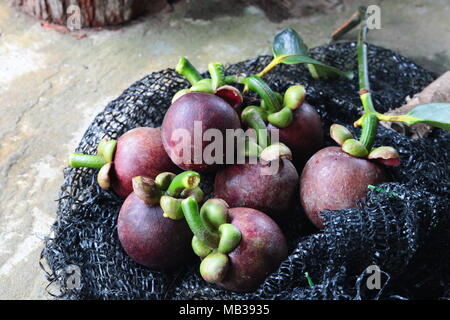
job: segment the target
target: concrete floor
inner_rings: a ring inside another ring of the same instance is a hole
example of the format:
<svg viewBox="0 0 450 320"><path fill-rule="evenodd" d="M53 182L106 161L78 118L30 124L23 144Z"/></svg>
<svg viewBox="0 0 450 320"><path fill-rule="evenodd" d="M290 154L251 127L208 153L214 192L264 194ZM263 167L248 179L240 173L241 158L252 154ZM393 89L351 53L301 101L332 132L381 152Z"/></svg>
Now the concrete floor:
<svg viewBox="0 0 450 320"><path fill-rule="evenodd" d="M371 42L397 51L439 74L450 69L450 5L448 0L418 0L366 1L348 0L333 13L291 19L278 23L271 23L260 10L254 7L241 8L235 14L225 15L217 1L191 1L177 3L171 13L141 18L126 26L114 30L86 31L87 37L78 40L72 36L41 27L39 22L10 8L4 2L0 3L0 279L0 299L49 299L44 289L47 283L38 265L43 237L47 235L55 218L56 204L67 156L76 146L87 126L99 111L133 82L150 72L174 66L180 56L186 55L203 71L209 61L232 63L262 54L269 54L272 37L284 27L294 27L310 47L324 44L330 32L336 27L361 4L379 4L381 8L382 29L369 33ZM209 12L211 19L204 18L204 12Z"/></svg>

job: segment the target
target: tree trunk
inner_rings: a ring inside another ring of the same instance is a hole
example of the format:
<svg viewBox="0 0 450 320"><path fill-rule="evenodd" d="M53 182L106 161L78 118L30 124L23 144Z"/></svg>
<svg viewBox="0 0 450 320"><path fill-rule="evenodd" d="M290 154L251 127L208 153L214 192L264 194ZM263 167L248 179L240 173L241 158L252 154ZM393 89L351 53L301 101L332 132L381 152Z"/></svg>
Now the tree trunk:
<svg viewBox="0 0 450 320"><path fill-rule="evenodd" d="M28 14L48 22L68 26L69 28L75 24L79 24L80 27L100 27L110 25L117 25L130 20L144 13L148 6L153 13L162 10L168 5L166 0L91 0L8 0L14 6L19 7Z"/></svg>

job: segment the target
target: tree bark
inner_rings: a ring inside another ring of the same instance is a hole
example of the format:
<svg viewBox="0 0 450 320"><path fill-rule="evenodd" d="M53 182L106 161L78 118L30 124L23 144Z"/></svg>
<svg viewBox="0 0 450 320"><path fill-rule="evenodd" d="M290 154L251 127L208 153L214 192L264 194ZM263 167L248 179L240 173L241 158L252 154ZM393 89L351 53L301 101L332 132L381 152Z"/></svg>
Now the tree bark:
<svg viewBox="0 0 450 320"><path fill-rule="evenodd" d="M69 19L80 21L82 27L100 27L110 25L117 25L128 21L142 14L150 7L152 12L162 11L168 5L166 0L70 0L9 0L10 4L19 8L28 14L48 22L63 25L67 25Z"/></svg>

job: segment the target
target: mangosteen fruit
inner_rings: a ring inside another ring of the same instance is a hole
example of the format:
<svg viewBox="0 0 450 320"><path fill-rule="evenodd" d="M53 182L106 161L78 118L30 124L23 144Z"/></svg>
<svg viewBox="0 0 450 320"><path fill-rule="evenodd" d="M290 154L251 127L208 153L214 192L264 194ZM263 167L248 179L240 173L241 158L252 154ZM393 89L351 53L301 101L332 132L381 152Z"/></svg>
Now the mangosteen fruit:
<svg viewBox="0 0 450 320"><path fill-rule="evenodd" d="M199 177L197 173L189 172L183 172L177 176L167 173L161 173L155 180L140 176L133 178L133 192L126 198L119 212L117 226L120 243L128 256L141 265L154 269L161 269L175 267L188 261L192 256L190 245L192 233L183 218L181 203L183 195L186 191L198 190ZM191 197L201 202L202 194L200 189L201 198Z"/></svg>
<svg viewBox="0 0 450 320"><path fill-rule="evenodd" d="M368 185L376 185L388 181L389 177L383 166L368 159L352 156L343 151L341 147L328 147L319 151L310 158L303 169L300 180L300 201L305 213L314 225L320 229L324 229L323 219L321 216L321 210L335 210L353 208L357 206L357 201L363 199L367 193L368 189Z"/></svg>
<svg viewBox="0 0 450 320"><path fill-rule="evenodd" d="M218 285L226 289L238 292L250 292L255 290L263 283L267 276L276 270L288 254L286 239L278 226L269 216L255 209L239 207L229 209L227 203L221 199L211 199L205 202L199 213L197 204L191 197L182 201L182 208L187 221L194 234L192 244L194 251L202 260L200 267L200 273L205 280Z"/></svg>
<svg viewBox="0 0 450 320"><path fill-rule="evenodd" d="M279 168L276 173L270 174L265 174L267 169L268 164L262 161L255 164L250 163L230 165L217 173L215 178L214 191L215 196L225 200L231 207L246 207L255 209L266 213L275 218L284 214L292 207L297 195L299 176L293 164L287 159L280 159Z"/></svg>
<svg viewBox="0 0 450 320"><path fill-rule="evenodd" d="M204 155L205 148L212 142L202 138L203 134L209 129L214 129L224 138L227 129L236 129L240 128L240 120L235 110L224 100L216 95L202 92L188 92L175 100L168 110L164 118L162 126L162 139L164 147L172 161L182 169L193 170L201 172L215 169L219 165L224 163L227 150L225 150L225 143L220 144L221 150L215 150L210 157ZM223 156L217 162L215 156L217 152Z"/></svg>

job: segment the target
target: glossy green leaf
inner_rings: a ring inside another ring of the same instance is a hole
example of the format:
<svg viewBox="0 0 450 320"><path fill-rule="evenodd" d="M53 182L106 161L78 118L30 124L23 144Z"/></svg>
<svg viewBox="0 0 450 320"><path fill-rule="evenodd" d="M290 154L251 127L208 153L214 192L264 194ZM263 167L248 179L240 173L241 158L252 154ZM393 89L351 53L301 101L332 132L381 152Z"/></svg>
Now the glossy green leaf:
<svg viewBox="0 0 450 320"><path fill-rule="evenodd" d="M415 119L406 121L407 124L410 125L417 123L425 123L435 127L441 128L450 131L450 103L430 103L417 106L406 115Z"/></svg>
<svg viewBox="0 0 450 320"><path fill-rule="evenodd" d="M306 63L312 76L316 79L326 79L340 77L344 77L349 79L353 79L353 73L349 72L343 72L336 68L327 65L308 56L308 48L295 30L289 28L283 30L275 36L272 48L273 54L275 59L279 59L279 63L290 64Z"/></svg>
<svg viewBox="0 0 450 320"><path fill-rule="evenodd" d="M274 57L277 58L283 56L299 55L308 56L308 49L301 38L296 31L288 27L276 35L274 39L272 48ZM288 64L293 64L300 63L295 61L295 59L292 60L288 57L282 62Z"/></svg>

